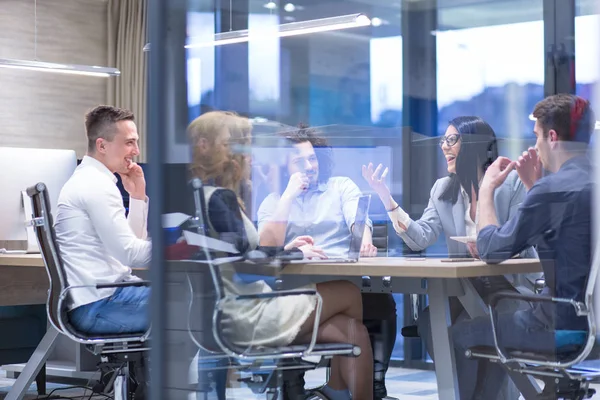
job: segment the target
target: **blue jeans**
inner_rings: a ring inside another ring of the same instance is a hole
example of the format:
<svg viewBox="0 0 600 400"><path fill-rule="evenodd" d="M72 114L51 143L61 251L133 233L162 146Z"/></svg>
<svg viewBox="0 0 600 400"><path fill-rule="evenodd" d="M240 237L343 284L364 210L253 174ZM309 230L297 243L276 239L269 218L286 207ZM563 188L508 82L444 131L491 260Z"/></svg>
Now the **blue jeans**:
<svg viewBox="0 0 600 400"><path fill-rule="evenodd" d="M551 353L555 351L555 337L554 328L543 322L534 314L533 309L519 310L513 313L498 314L497 330L499 345L503 348L519 350L520 349L532 351L536 353ZM467 349L477 346L495 346L490 318L486 316L472 319L467 319L456 323L452 328L452 334L457 356L466 359L464 354ZM473 395L463 400L476 399L490 399L495 397L507 375L505 368L497 363L488 362L484 360L478 361L479 371L474 375L478 377L477 387Z"/></svg>
<svg viewBox="0 0 600 400"><path fill-rule="evenodd" d="M70 322L77 330L89 334L112 334L145 332L150 327L149 314L149 307L150 287L121 287L116 290L113 295L95 302L78 307L69 312L69 318Z"/></svg>

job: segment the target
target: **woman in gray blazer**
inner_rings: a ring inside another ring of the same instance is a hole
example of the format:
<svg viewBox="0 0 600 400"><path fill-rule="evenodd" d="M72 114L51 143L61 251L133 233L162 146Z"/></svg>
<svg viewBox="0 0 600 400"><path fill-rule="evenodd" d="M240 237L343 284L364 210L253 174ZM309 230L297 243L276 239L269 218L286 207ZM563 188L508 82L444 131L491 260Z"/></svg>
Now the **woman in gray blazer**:
<svg viewBox="0 0 600 400"><path fill-rule="evenodd" d="M437 180L431 189L429 203L420 219L412 220L393 198L385 182L387 171L381 164L373 171L373 163L363 167L363 176L385 205L390 219L396 232L413 251L421 251L434 244L442 232L446 237L449 257L478 257L475 243L477 234L476 229L479 184L488 166L495 161L498 156L496 136L491 126L479 117L466 116L455 118L450 122L445 134L440 140L440 145L446 159L449 176ZM495 205L499 224L503 224L516 213L525 196L526 189L519 179L517 172L513 171L502 186L495 191ZM472 283L485 301L494 292L500 290L515 289L520 291L531 292L534 283L539 274L532 274L524 277L516 275L472 279ZM465 365L457 365L461 399L470 399L476 385L478 361L456 356L456 361ZM427 348L433 359L429 313L427 308L421 314L418 320L419 333L425 340ZM466 313L460 303L456 299L450 303L453 320L466 318ZM509 399L518 398L513 385L507 385L498 398ZM466 244L449 239L454 236L459 236L473 238ZM523 251L522 257L537 257L534 248ZM508 307L516 309L518 304L504 304Z"/></svg>

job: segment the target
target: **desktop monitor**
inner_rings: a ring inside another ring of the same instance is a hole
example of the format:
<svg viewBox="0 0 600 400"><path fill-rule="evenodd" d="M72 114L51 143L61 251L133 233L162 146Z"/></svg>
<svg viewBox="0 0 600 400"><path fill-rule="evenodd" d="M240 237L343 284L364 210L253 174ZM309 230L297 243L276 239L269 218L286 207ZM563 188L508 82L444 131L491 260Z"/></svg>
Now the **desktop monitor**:
<svg viewBox="0 0 600 400"><path fill-rule="evenodd" d="M0 241L24 241L28 239L26 226L25 222L26 218L23 206L23 200L21 192L40 182L44 183L48 189L53 215L56 209L59 195L62 188L76 168L77 160L75 152L71 150L37 149L0 147Z"/></svg>

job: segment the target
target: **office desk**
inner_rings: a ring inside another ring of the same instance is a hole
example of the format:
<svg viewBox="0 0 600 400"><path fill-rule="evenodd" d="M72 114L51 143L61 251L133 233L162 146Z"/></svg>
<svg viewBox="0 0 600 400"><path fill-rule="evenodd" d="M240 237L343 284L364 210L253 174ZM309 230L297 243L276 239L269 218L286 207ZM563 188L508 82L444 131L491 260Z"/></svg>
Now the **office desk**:
<svg viewBox="0 0 600 400"><path fill-rule="evenodd" d="M49 282L42 258L39 254L26 254L10 255L0 254L0 266L2 279L0 279L0 306L26 305L37 304L45 304L47 300L47 293L49 286Z"/></svg>
<svg viewBox="0 0 600 400"><path fill-rule="evenodd" d="M382 258L360 259L358 263L329 263L289 264L282 269L265 266L248 266L254 272L301 279L283 279L292 286L303 280L315 282L337 279L348 279L361 286L362 276L370 276L373 281L380 277L391 277L390 286L374 285L362 290L383 292L428 294L434 347L436 358L436 373L439 399L459 399L457 387L454 353L448 328L450 324L449 297L457 296L471 317L485 315L487 311L480 297L466 278L486 276L540 272L542 267L537 259L512 259L496 265L488 265L480 261L456 262L444 262L440 259ZM9 283L23 287L29 282L37 282L27 299L19 300L17 293L8 298L14 302L23 301L37 301L44 304L48 282L40 255L0 255L0 271L12 273L14 277L25 277L24 283L14 282ZM192 261L168 262L169 269L184 271L190 268L202 268L206 266ZM512 375L513 380L520 380L519 389L524 385L523 380L533 383L527 377ZM52 327L47 335L49 340L55 340L56 332ZM32 360L27 364L35 364L41 360ZM48 345L48 341L43 340L40 346ZM536 385L532 385L532 390L539 390ZM24 369L19 379L26 374ZM10 395L6 399L17 398ZM45 280L45 286L41 283Z"/></svg>

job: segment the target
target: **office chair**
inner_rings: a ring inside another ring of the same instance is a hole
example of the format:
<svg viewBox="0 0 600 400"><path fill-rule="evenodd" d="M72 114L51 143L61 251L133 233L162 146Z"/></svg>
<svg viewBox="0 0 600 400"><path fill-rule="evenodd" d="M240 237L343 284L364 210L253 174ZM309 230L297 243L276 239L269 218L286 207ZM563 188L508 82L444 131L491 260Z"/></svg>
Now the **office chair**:
<svg viewBox="0 0 600 400"><path fill-rule="evenodd" d="M541 393L527 397L542 400L558 399L579 400L590 398L595 394L595 390L589 387L589 383L600 381L600 369L586 367L579 364L586 360L597 360L600 356L600 337L597 330L597 322L600 317L599 297L594 292L599 275L600 263L600 234L592 242L592 248L594 253L583 301L538 295L527 295L514 292L498 292L490 298L489 309L495 342L495 347L474 347L466 351L466 357L487 359L491 362L499 362L508 370L535 377L545 381L545 386ZM503 299L510 299L536 303L546 302L572 306L579 317L586 317L589 330L555 330L555 350L544 354L524 348L514 349L504 347L497 336L497 326L498 316L495 310L497 305ZM536 283L537 290L544 282L539 279Z"/></svg>
<svg viewBox="0 0 600 400"><path fill-rule="evenodd" d="M87 350L100 357L102 361L99 366L102 372L101 378L93 391L108 393L114 391L114 400L130 400L143 398L145 387L144 369L142 365L142 356L149 350L148 343L150 331L133 334L89 335L78 331L70 324L67 312L70 291L86 287L94 287L98 289L134 286L148 286L150 282L142 281L82 286L69 286L66 277L66 273L63 266L54 229L49 197L47 188L44 183L39 183L27 189L27 193L32 201L33 216L32 220L40 249L49 278L50 286L48 293L47 310L48 318L55 329L72 340L85 345Z"/></svg>
<svg viewBox="0 0 600 400"><path fill-rule="evenodd" d="M207 249L203 247L200 261L186 261L176 262L179 268L184 268L187 272L191 303L189 321L198 321L200 325L197 329L189 322L190 336L199 349L199 366L200 374L198 390L207 398L211 379L217 381L216 389L219 400L224 398L223 374L218 371L226 371L230 367L249 376L241 379L254 393L265 394L268 400L305 399L305 394L285 383L294 381L293 376L304 371L317 368L326 359L336 356L356 357L360 355L360 347L349 343L336 343L320 344L316 342L322 304L322 299L315 289L282 290L265 293L238 295L227 294L220 271L222 267ZM228 327L235 329L233 321L229 320L223 313L223 304L228 301L241 301L257 299L273 299L281 296L311 295L317 298L315 324L309 344L281 346L241 347L230 341L228 337ZM203 236L206 232L205 225L208 219L204 202L204 190L201 180L196 178L191 183L194 196L195 211L192 225ZM251 265L242 260L238 262L246 272ZM302 359L311 356L317 356L321 361L313 362ZM269 267L276 271L282 265L270 263ZM236 264L226 263L229 267Z"/></svg>

